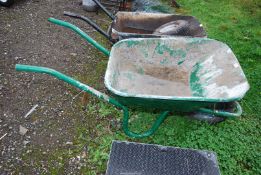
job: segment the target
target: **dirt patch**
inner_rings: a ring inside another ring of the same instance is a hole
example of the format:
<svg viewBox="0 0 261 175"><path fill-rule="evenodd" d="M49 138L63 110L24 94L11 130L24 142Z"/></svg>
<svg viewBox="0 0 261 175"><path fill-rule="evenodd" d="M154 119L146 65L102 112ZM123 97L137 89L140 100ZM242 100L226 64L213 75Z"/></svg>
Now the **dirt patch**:
<svg viewBox="0 0 261 175"><path fill-rule="evenodd" d="M100 20L104 20L103 23L108 23L106 19L93 13L87 14L80 6L80 0L75 1L65 0L49 0L45 1L33 0L19 0L10 8L5 8L0 6L0 138L0 174L22 173L27 174L37 174L50 173L51 169L58 170L60 167L59 163L65 161L66 167L62 170L65 170L67 175L71 173L76 174L80 171L77 166L58 158L64 150L68 150L68 146L75 140L77 127L86 116L79 108L75 106L80 100L81 95L75 96L80 92L62 82L48 76L37 74L16 72L14 68L16 63L51 67L73 77L89 77L89 72L93 71L99 61L97 57L103 57L82 39L68 30L50 23L46 20L50 17L55 17L59 19L64 19L77 25L85 31L93 31L90 27L82 21L69 18L62 15L63 11L70 11L80 13L94 19ZM21 125L29 131L24 135L19 134L19 126ZM35 105L39 105L28 117L24 117ZM95 84L103 86L102 80ZM95 37L97 35L92 33L90 34ZM93 65L87 68L86 65ZM98 79L103 79L97 75ZM58 156L53 159L52 156ZM79 79L84 81L87 79Z"/></svg>

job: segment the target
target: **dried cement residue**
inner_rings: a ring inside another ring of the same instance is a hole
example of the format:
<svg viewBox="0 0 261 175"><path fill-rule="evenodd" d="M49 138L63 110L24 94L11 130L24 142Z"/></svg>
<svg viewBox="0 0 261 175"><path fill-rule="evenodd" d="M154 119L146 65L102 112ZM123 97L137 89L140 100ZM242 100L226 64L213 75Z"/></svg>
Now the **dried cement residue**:
<svg viewBox="0 0 261 175"><path fill-rule="evenodd" d="M151 96L190 97L197 96L211 98L231 98L243 96L248 89L248 84L236 58L232 52L227 52L228 46L214 40L207 39L179 38L166 39L137 39L121 41L113 47L110 58L106 75L106 85L110 90L110 85L115 93L126 93L134 96L138 95Z"/></svg>

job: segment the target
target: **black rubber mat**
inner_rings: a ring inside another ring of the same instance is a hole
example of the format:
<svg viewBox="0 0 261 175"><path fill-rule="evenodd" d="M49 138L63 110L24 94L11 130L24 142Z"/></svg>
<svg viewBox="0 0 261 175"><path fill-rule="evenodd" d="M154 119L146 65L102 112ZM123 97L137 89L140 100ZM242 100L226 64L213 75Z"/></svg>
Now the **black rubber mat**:
<svg viewBox="0 0 261 175"><path fill-rule="evenodd" d="M220 175L215 152L178 148L147 144L141 144L137 143L127 142L113 141L110 156L106 173L108 175Z"/></svg>

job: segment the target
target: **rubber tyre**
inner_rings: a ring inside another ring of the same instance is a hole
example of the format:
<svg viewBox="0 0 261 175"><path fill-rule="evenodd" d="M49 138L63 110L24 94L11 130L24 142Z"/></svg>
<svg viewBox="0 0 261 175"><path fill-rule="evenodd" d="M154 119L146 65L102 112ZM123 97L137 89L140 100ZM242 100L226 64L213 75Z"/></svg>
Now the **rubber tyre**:
<svg viewBox="0 0 261 175"><path fill-rule="evenodd" d="M0 0L0 5L7 7L11 6L14 2L14 0L6 0L6 2L3 2L3 0Z"/></svg>

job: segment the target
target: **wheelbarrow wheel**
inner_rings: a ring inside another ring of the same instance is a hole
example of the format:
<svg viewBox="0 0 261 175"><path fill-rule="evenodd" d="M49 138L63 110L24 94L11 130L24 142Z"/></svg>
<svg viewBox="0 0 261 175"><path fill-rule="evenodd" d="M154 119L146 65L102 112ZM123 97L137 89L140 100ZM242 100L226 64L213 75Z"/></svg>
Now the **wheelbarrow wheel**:
<svg viewBox="0 0 261 175"><path fill-rule="evenodd" d="M14 2L14 0L0 0L0 5L7 7L11 6Z"/></svg>
<svg viewBox="0 0 261 175"><path fill-rule="evenodd" d="M196 112L192 114L189 117L192 119L194 119L207 122L208 123L211 125L213 125L217 124L226 120L226 118L222 117L218 117L211 114L200 112Z"/></svg>

